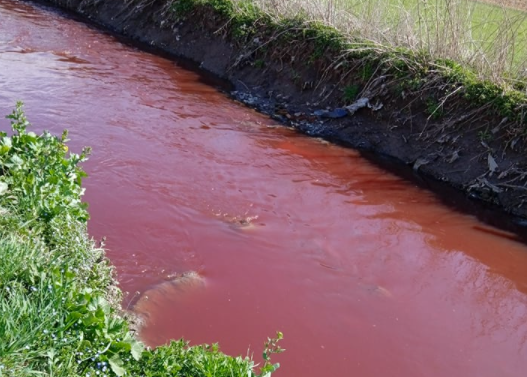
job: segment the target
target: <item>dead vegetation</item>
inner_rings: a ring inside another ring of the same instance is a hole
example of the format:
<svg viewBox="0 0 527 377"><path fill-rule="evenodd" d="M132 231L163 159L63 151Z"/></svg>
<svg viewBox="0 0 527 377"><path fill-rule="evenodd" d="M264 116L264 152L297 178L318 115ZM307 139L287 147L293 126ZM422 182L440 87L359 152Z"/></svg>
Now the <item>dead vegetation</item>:
<svg viewBox="0 0 527 377"><path fill-rule="evenodd" d="M311 22L320 21L337 29L350 39L360 38L381 46L402 47L418 52L425 52L436 58L450 59L473 68L482 79L489 79L495 82L514 80L526 81L527 73L527 13L511 10L527 8L527 3L517 0L487 0L497 6L491 7L472 0L444 0L428 1L406 0L295 0L286 1L270 0L252 0L255 4L273 17L279 18L300 16ZM234 0L240 4L246 3L246 0Z"/></svg>
<svg viewBox="0 0 527 377"><path fill-rule="evenodd" d="M525 11L527 11L527 2L523 0L478 0L478 1L498 6Z"/></svg>

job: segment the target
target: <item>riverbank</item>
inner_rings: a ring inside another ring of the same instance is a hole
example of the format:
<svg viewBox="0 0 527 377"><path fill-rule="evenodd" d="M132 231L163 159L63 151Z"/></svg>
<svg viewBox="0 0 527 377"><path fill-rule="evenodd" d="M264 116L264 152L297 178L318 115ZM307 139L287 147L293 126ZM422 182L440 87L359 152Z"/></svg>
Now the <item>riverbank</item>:
<svg viewBox="0 0 527 377"><path fill-rule="evenodd" d="M320 137L355 148L377 157L389 158L411 174L435 181L464 193L467 197L518 218L521 223L527 216L525 198L527 171L525 155L525 120L523 114L527 104L524 88L518 83L516 88L478 80L476 74L452 61L445 60L437 61L425 55L400 49L392 50L362 42L344 39L336 30L315 22L307 22L301 18L276 20L249 3L241 3L235 6L228 0L203 1L199 0L141 2L79 1L52 0L47 2L63 7L116 32L174 55L194 61L203 69L231 82L235 89L232 94L236 99L310 135Z"/></svg>
<svg viewBox="0 0 527 377"><path fill-rule="evenodd" d="M68 151L66 131L58 138L46 132L38 136L28 129L29 124L19 103L11 115L12 135L2 132L0 148L0 376L25 376L37 374L59 376L109 376L113 375L184 376L259 376L275 370L277 366L266 361L258 375L253 361L248 357L230 357L220 352L217 345L190 346L184 340L174 341L167 345L149 351L136 339L120 309L121 293L112 274L113 269L105 256L102 242L97 245L87 234L88 206L81 201L84 191L81 184L85 174L79 164L87 160L90 150L85 148L80 155ZM276 343L270 342L266 347L267 355L277 351Z"/></svg>

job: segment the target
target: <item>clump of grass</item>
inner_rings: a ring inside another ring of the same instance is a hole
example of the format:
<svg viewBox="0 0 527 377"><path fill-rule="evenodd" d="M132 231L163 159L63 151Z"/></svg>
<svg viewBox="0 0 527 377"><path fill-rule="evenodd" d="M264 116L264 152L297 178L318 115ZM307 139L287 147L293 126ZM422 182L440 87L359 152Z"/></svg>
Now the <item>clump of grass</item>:
<svg viewBox="0 0 527 377"><path fill-rule="evenodd" d="M68 153L66 131L59 139L45 131L41 136L27 130L29 125L20 102L10 116L13 135L0 134L0 376L12 377L36 375L64 376L122 376L126 375L167 376L204 376L254 377L276 370L266 358L259 375L251 358L231 357L220 352L217 345L190 346L183 340L149 351L130 333L127 321L120 315L119 306L120 293L112 277L112 269L104 255L104 250L97 248L87 234L87 205L80 200L83 194L82 179L85 175L79 164L87 159L90 149L86 149L80 154Z"/></svg>
<svg viewBox="0 0 527 377"><path fill-rule="evenodd" d="M432 119L438 119L442 118L444 114L443 111L442 106L435 98L431 97L430 97L425 101L426 105L426 111Z"/></svg>
<svg viewBox="0 0 527 377"><path fill-rule="evenodd" d="M357 99L360 89L358 85L349 85L343 88L343 100L348 103L352 102Z"/></svg>

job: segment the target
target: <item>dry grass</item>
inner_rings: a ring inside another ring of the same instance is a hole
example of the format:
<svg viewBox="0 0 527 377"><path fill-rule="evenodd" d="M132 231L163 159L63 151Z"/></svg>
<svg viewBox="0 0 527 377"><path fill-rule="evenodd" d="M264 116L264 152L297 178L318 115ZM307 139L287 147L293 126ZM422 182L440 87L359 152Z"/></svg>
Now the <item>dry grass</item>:
<svg viewBox="0 0 527 377"><path fill-rule="evenodd" d="M527 2L524 0L478 0L481 2L490 4L495 5L502 6L514 9L525 11L527 11Z"/></svg>
<svg viewBox="0 0 527 377"><path fill-rule="evenodd" d="M513 81L527 81L527 13L513 8L523 9L527 7L523 0L487 0L491 5L469 0L279 0L251 0L270 14L279 18L301 16L311 21L321 21L335 27L350 38L360 38L388 48L404 47L414 51L425 51L433 57L451 59L474 68L481 78L496 82Z"/></svg>

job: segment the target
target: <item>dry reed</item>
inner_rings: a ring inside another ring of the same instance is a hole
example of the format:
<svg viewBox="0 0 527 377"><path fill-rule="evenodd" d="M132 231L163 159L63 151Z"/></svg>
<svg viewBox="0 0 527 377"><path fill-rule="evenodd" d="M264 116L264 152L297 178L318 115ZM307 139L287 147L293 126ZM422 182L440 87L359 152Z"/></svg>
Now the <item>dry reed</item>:
<svg viewBox="0 0 527 377"><path fill-rule="evenodd" d="M524 3L514 0L484 0L491 5L469 0L278 0L251 0L267 13L278 18L302 16L308 21L321 21L334 27L350 38L361 38L388 49L396 47L402 47L418 52L424 51L434 58L450 59L473 68L482 79L488 79L495 82L514 81L525 81L527 77L527 12L516 10Z"/></svg>

